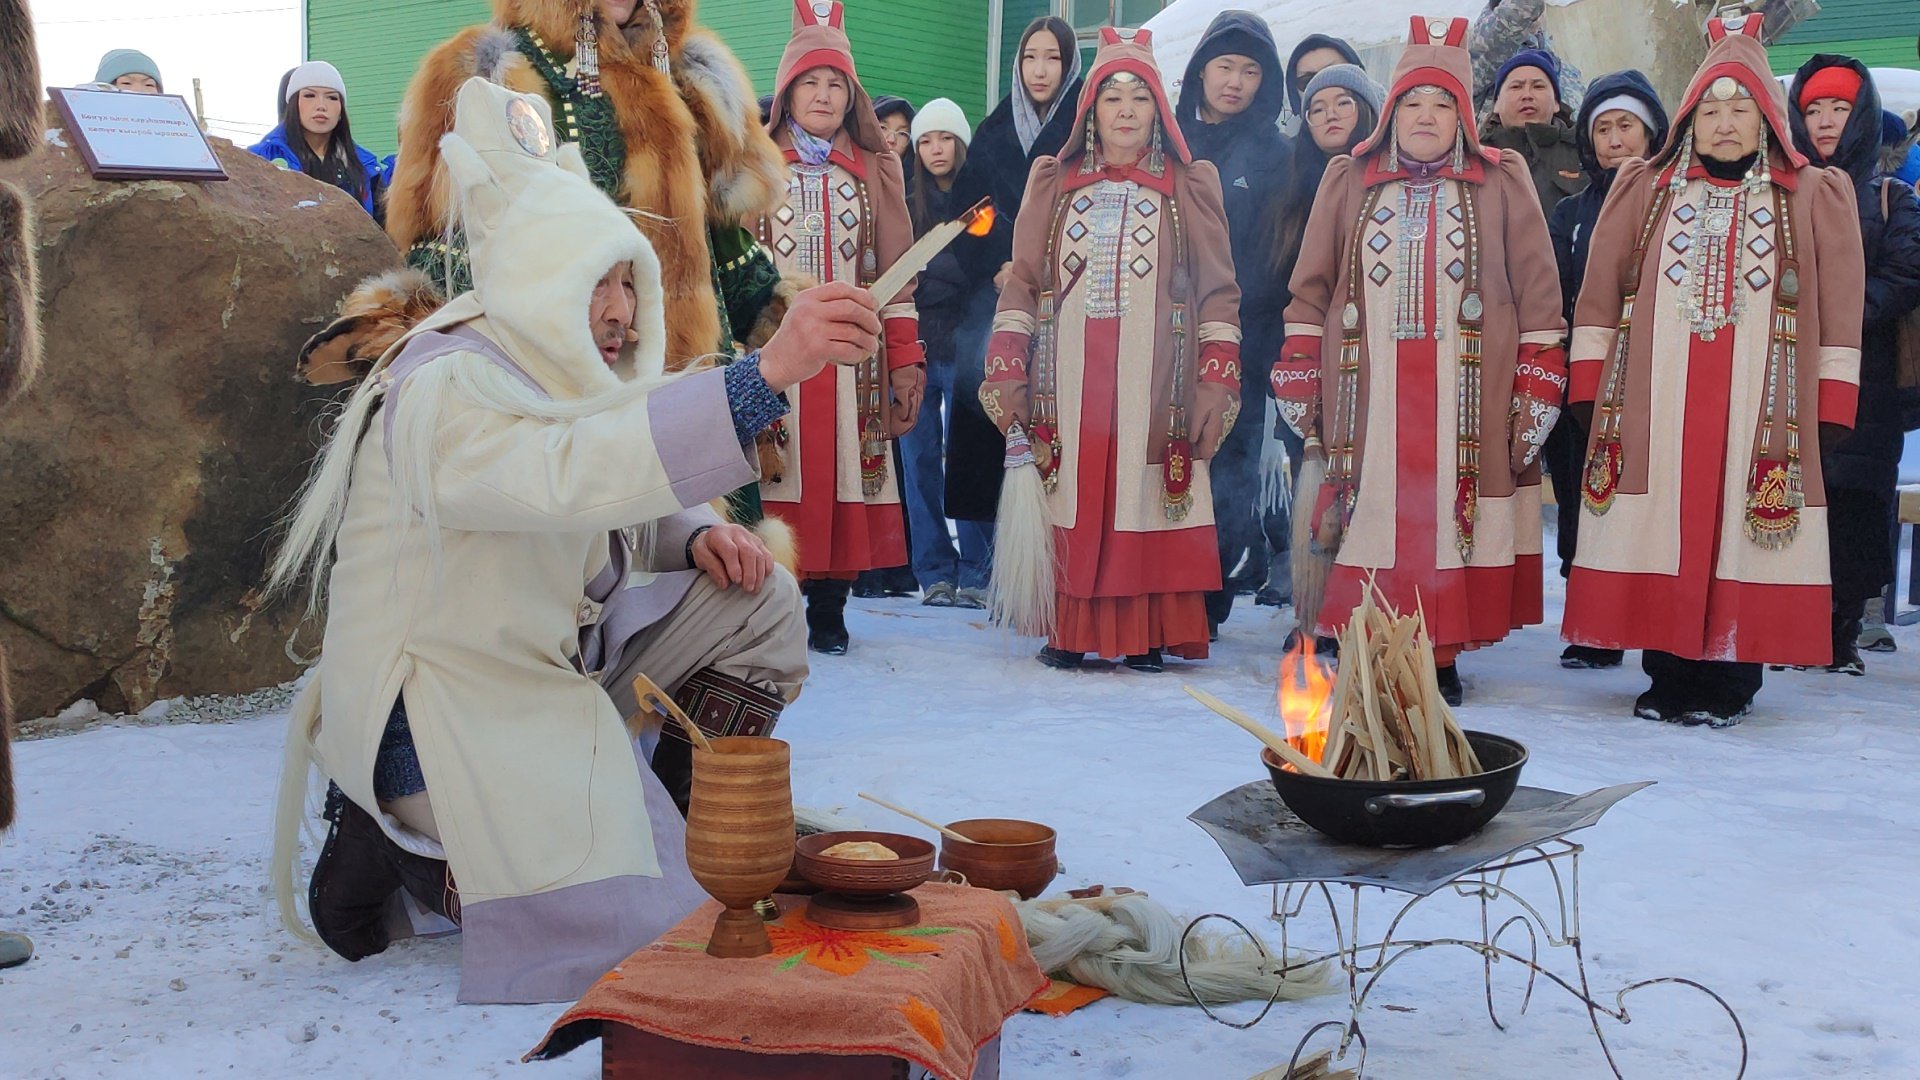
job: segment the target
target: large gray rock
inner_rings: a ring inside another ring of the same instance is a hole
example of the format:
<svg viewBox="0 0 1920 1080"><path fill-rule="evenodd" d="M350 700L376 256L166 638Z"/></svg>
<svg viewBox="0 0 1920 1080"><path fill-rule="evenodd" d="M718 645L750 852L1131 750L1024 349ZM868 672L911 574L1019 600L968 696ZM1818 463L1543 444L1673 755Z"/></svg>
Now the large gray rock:
<svg viewBox="0 0 1920 1080"><path fill-rule="evenodd" d="M164 696L244 691L296 675L285 645L300 613L292 603L261 611L257 593L277 531L321 438L326 394L293 380L295 354L361 277L399 266L399 255L374 222L345 194L214 139L228 183L96 182L57 132L38 155L0 168L35 200L46 349L42 378L0 418L0 641L11 661L19 716L31 719L88 696L110 710L135 711Z"/></svg>

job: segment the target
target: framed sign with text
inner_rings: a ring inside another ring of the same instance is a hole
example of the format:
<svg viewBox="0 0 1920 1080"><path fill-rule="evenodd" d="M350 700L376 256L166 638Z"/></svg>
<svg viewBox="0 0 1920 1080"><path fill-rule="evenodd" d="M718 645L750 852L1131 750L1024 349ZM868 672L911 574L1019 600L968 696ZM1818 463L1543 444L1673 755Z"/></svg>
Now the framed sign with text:
<svg viewBox="0 0 1920 1080"><path fill-rule="evenodd" d="M219 181L228 179L184 98L176 95L151 95L83 88L49 88L49 94L69 135L95 179L169 179Z"/></svg>

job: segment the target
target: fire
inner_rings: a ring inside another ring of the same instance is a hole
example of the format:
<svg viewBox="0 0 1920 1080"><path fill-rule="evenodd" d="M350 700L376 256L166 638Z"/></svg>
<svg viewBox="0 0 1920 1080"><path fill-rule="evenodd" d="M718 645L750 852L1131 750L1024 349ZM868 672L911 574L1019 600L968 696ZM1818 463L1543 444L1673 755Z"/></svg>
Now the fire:
<svg viewBox="0 0 1920 1080"><path fill-rule="evenodd" d="M996 219L996 213L995 209L989 200L983 200L982 204L972 213L972 217L967 226L966 231L969 235L976 237L984 237L989 233Z"/></svg>
<svg viewBox="0 0 1920 1080"><path fill-rule="evenodd" d="M1302 634L1298 645L1283 656L1279 670L1278 705L1289 743L1316 762L1320 760L1327 740L1329 705L1334 686L1327 670L1316 658L1312 634Z"/></svg>

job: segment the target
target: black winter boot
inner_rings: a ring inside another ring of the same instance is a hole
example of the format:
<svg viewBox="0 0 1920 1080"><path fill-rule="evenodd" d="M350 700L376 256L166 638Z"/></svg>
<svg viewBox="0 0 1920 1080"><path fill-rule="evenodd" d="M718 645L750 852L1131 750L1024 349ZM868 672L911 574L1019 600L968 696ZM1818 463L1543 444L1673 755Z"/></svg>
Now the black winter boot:
<svg viewBox="0 0 1920 1080"><path fill-rule="evenodd" d="M1058 649L1048 646L1041 649L1037 656L1038 661L1047 667L1059 670L1077 670L1083 666L1086 654Z"/></svg>
<svg viewBox="0 0 1920 1080"><path fill-rule="evenodd" d="M1866 670L1858 644L1863 624L1863 620L1857 612L1850 618L1836 610L1833 617L1832 636L1833 658L1826 671L1864 677Z"/></svg>
<svg viewBox="0 0 1920 1080"><path fill-rule="evenodd" d="M827 655L845 655L848 651L849 637L844 618L845 607L851 587L850 581L819 579L805 583L803 590L807 600L806 617L809 629L808 646L811 651Z"/></svg>
<svg viewBox="0 0 1920 1080"><path fill-rule="evenodd" d="M1450 664L1436 668L1437 681L1443 700L1450 706L1457 707L1461 705L1464 698L1463 686L1455 664Z"/></svg>
<svg viewBox="0 0 1920 1080"><path fill-rule="evenodd" d="M383 952L391 944L384 920L388 899L403 883L383 849L387 841L377 822L344 795L337 785L329 784L323 816L332 823L314 868L309 889L309 913L318 935L330 949L351 962Z"/></svg>
<svg viewBox="0 0 1920 1080"><path fill-rule="evenodd" d="M1125 666L1134 671L1145 673L1162 673L1165 666L1161 649L1155 648L1144 654L1130 655L1124 659Z"/></svg>

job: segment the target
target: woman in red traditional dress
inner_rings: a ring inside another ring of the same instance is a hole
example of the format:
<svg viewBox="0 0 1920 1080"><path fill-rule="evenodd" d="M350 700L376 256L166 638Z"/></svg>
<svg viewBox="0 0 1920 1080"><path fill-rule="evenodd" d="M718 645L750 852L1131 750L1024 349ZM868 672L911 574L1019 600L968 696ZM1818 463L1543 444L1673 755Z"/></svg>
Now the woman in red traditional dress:
<svg viewBox="0 0 1920 1080"><path fill-rule="evenodd" d="M860 365L829 370L787 391L793 411L776 432L785 466L779 475L762 477L761 494L767 513L782 518L795 531L809 626L809 647L836 656L849 648L843 610L854 579L864 570L904 565L907 559L900 489L887 442L913 427L926 382L912 283L895 296L879 298L885 339L879 354ZM914 243L900 159L887 147L870 98L858 80L838 0L795 0L795 30L781 60L768 130L790 164L785 205L762 221L761 234L781 271L868 286Z"/></svg>
<svg viewBox="0 0 1920 1080"><path fill-rule="evenodd" d="M1624 164L1594 230L1585 283L1574 313L1571 403L1591 414L1577 552L1569 580L1564 635L1570 643L1613 649L1639 648L1652 684L1633 709L1644 718L1723 727L1739 722L1762 684L1762 664L1825 665L1831 654L1827 507L1820 455L1807 435L1834 442L1853 422L1858 395L1864 259L1852 181L1843 170L1811 167L1792 145L1783 89L1772 77L1757 15L1711 22L1709 53L1691 83L1670 143L1653 161Z"/></svg>
<svg viewBox="0 0 1920 1080"><path fill-rule="evenodd" d="M1326 479L1311 499L1317 545L1337 552L1322 607L1299 617L1325 635L1343 627L1371 579L1400 611L1423 609L1434 644L1442 695L1458 705L1462 692L1454 657L1542 618L1539 448L1557 418L1566 376L1561 345L1565 332L1552 244L1526 164L1516 152L1481 148L1470 111L1471 61L1463 46L1467 21L1415 19L1389 94L1389 118L1354 153L1327 166L1292 279L1286 342L1272 379L1283 417L1328 461Z"/></svg>
<svg viewBox="0 0 1920 1080"><path fill-rule="evenodd" d="M980 394L984 409L1016 447L1030 440L1046 485L1054 557L1053 632L1039 659L1053 668L1077 668L1088 654L1123 660L1136 671L1160 671L1166 652L1187 659L1205 658L1210 638L1204 595L1220 587L1221 577L1206 461L1217 451L1239 408L1238 296L1218 175L1212 164L1191 161L1152 58L1149 32L1107 29L1081 96L1073 137L1058 155L1035 161L1015 230L1013 259L996 317ZM1037 553L1008 551L1003 539L994 573Z"/></svg>

